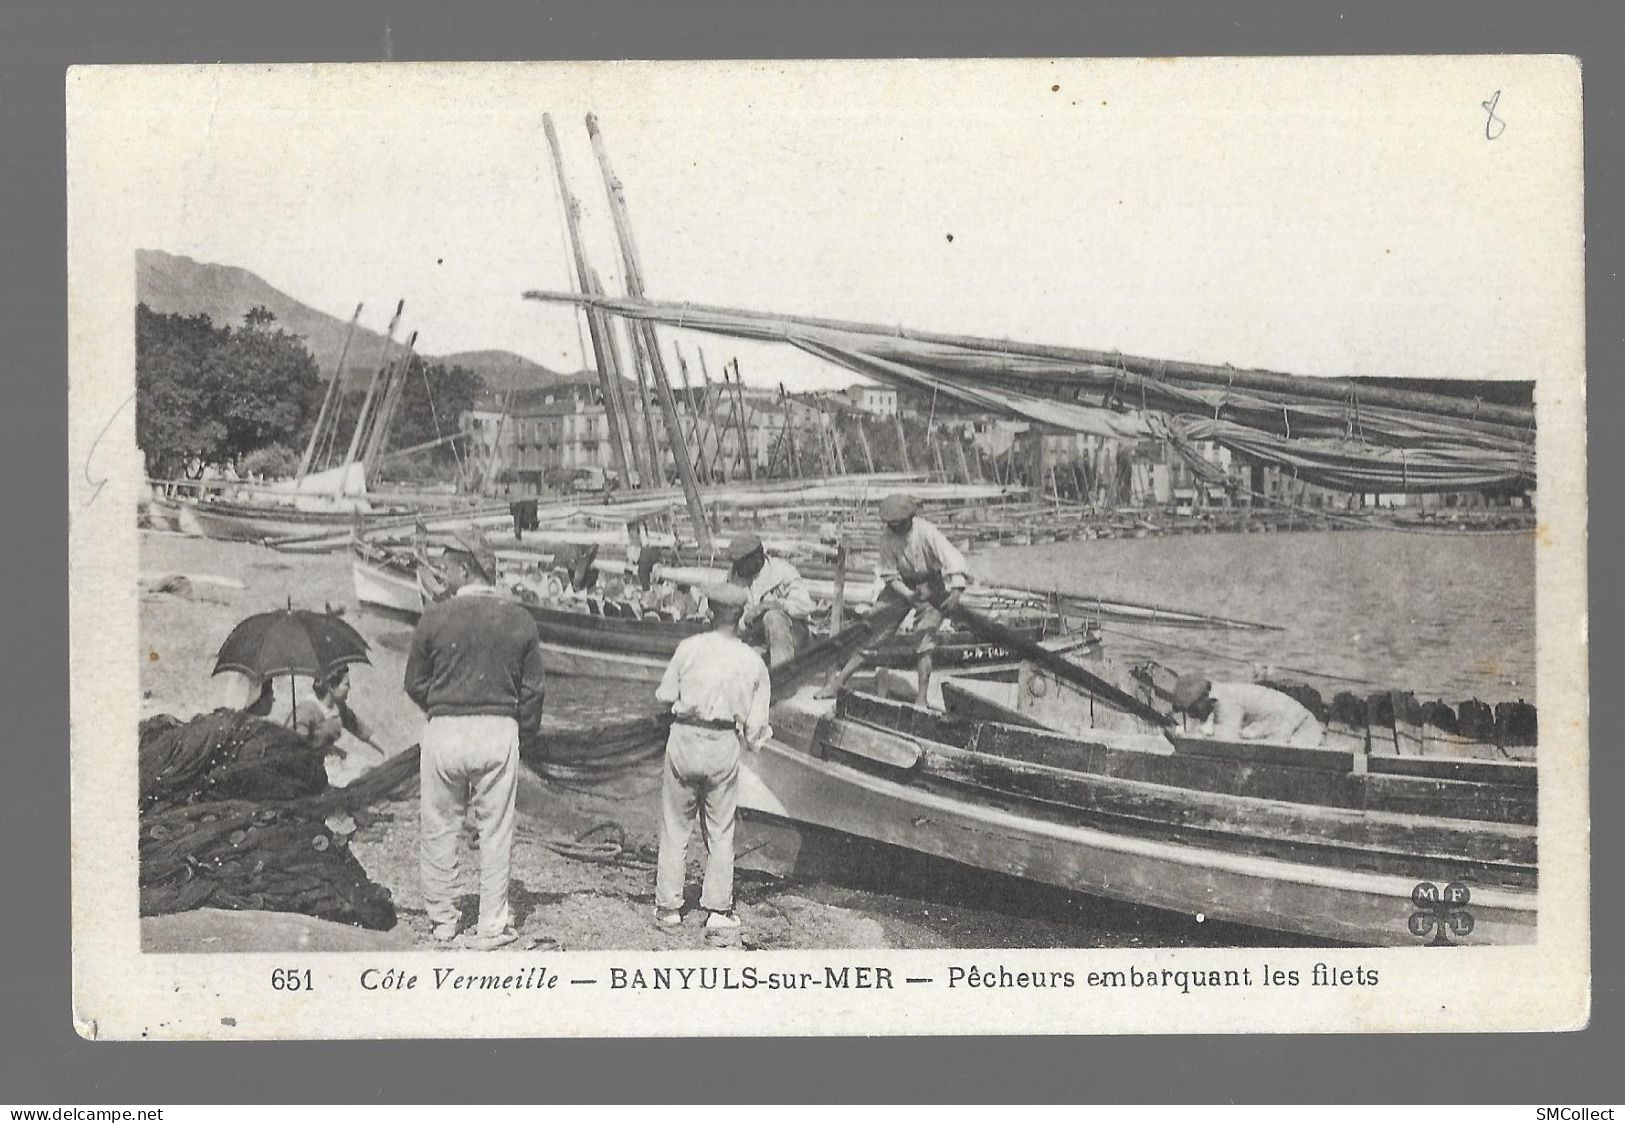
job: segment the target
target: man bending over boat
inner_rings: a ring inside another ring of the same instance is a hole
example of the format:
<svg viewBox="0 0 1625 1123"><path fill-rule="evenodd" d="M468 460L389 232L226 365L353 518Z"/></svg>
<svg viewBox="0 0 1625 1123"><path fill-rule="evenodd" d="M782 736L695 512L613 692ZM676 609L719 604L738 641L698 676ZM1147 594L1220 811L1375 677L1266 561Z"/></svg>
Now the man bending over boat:
<svg viewBox="0 0 1625 1123"><path fill-rule="evenodd" d="M946 614L956 607L968 583L966 558L933 523L918 515L919 505L912 496L892 494L881 501L880 516L885 528L880 538L877 575L882 587L876 609L907 603L914 607L912 631L917 635L917 704L926 707L938 634L947 624ZM860 652L849 660L817 695L822 698L833 697L860 665L866 653Z"/></svg>
<svg viewBox="0 0 1625 1123"><path fill-rule="evenodd" d="M730 583L745 587L747 599L739 624L739 633L749 641L766 639L771 669L790 661L810 638L809 619L815 606L805 582L794 565L780 557L767 557L761 538L749 532L734 536L727 550L731 561Z"/></svg>
<svg viewBox="0 0 1625 1123"><path fill-rule="evenodd" d="M769 724L770 688L768 670L758 654L738 637L737 626L747 598L747 591L731 583L703 588L713 619L713 629L681 641L656 692L656 699L671 704L673 719L666 748L661 801L661 824L656 883L656 922L671 929L682 924L687 844L697 816L707 855L700 905L708 911L707 931L724 931L741 927L733 910L734 836L741 748L760 748L772 734Z"/></svg>
<svg viewBox="0 0 1625 1123"><path fill-rule="evenodd" d="M1178 679L1173 692L1174 708L1202 722L1197 732L1202 736L1225 741L1260 741L1306 748L1320 747L1324 736L1323 726L1305 707L1285 693L1254 683L1213 682L1198 674L1187 674Z"/></svg>

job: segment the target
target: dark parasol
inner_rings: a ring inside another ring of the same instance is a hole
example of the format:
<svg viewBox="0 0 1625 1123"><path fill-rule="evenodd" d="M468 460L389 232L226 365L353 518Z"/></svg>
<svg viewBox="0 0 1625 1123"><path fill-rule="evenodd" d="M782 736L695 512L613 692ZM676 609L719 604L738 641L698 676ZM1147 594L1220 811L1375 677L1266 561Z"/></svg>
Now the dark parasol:
<svg viewBox="0 0 1625 1123"><path fill-rule="evenodd" d="M213 674L235 670L259 681L278 675L306 674L317 678L344 664L370 661L367 642L352 626L334 614L292 608L254 615L238 623L220 648Z"/></svg>

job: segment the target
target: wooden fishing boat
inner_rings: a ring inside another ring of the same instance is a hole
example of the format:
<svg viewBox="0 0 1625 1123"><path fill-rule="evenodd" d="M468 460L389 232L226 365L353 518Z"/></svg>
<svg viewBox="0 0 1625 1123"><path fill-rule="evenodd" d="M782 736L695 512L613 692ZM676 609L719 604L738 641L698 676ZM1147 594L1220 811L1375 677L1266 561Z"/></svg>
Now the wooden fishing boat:
<svg viewBox="0 0 1625 1123"><path fill-rule="evenodd" d="M1531 762L1402 755L1373 751L1224 743L1162 732L1074 692L1071 715L1021 702L1055 700L1053 679L1035 696L1031 667L1012 675L943 676L943 712L882 696L871 685L822 702L805 689L774 705L772 741L744 761L740 806L764 826L763 845L786 845L803 825L885 843L1077 891L1285 932L1369 945L1530 943L1536 935L1536 770ZM1459 909L1438 904L1447 885L1453 888ZM1063 733L1056 725L1089 722L1097 725Z"/></svg>
<svg viewBox="0 0 1625 1123"><path fill-rule="evenodd" d="M548 672L563 675L658 683L679 642L710 627L704 618L674 619L619 599L583 595L557 604L520 598L537 623ZM431 597L423 590L412 554L384 551L358 541L351 561L356 598L364 611L414 623ZM948 668L996 668L1013 666L1011 652L962 632L950 631L942 635L934 657L937 666ZM1074 653L1100 644L1098 630L1062 631L1054 618L1028 616L1015 621L1015 631L1059 654ZM880 642L874 658L881 667L910 667L916 659L908 635L898 635Z"/></svg>

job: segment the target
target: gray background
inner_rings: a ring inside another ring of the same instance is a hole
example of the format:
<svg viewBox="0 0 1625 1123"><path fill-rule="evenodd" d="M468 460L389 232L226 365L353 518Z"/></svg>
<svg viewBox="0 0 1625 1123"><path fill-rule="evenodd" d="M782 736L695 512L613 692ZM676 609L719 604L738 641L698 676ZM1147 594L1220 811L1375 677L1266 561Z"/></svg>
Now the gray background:
<svg viewBox="0 0 1625 1123"><path fill-rule="evenodd" d="M1605 709L1593 759L1594 1015L1583 1034L1497 1037L1458 1035L1419 1037L658 1041L233 1045L87 1044L73 1034L69 1020L66 505L63 480L66 404L63 81L69 63L568 58L1019 56L1532 52L1578 54L1585 62L1590 410L1603 434L1621 418L1620 140L1622 5L1504 2L1331 5L1272 3L905 3L742 0L684 4L582 0L525 3L329 2L231 4L216 0L74 3L13 0L0 9L0 345L9 393L0 456L7 493L5 713L9 730L0 833L5 902L0 977L0 1100L23 1105L280 1101L858 1100L1313 1101L1593 1103L1620 1099L1619 817L1609 813L1621 786L1620 749L1611 743ZM1592 681L1605 699L1619 677L1618 527L1611 492L1621 474L1618 442L1592 437Z"/></svg>

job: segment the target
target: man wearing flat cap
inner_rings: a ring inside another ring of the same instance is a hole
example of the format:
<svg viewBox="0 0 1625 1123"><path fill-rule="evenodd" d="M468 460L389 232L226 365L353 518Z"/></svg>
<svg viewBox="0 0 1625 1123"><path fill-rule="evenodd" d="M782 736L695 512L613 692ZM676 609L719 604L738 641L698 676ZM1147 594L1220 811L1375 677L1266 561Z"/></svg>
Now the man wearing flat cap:
<svg viewBox="0 0 1625 1123"><path fill-rule="evenodd" d="M917 634L917 705L926 706L938 633L946 625L946 613L955 608L968 583L966 559L939 528L918 514L920 506L912 496L892 493L881 501L879 514L885 528L880 538L877 577L882 587L876 608L905 603L915 606L912 631ZM859 666L864 654L860 652L841 668L819 695L831 698Z"/></svg>
<svg viewBox="0 0 1625 1123"><path fill-rule="evenodd" d="M438 942L455 940L460 916L453 899L459 833L466 814L471 812L480 838L480 912L472 946L490 950L517 941L508 902L509 880L521 738L534 738L540 730L543 699L543 674L538 632L529 612L495 590L496 556L476 530L459 533L445 551L444 570L451 596L426 607L414 633L403 682L408 696L429 715L420 743L421 818L420 873L424 902Z"/></svg>
<svg viewBox="0 0 1625 1123"><path fill-rule="evenodd" d="M740 639L736 627L749 595L746 590L732 583L701 587L713 619L713 629L681 641L656 692L656 699L671 705L672 724L668 737L662 783L661 826L656 883L656 922L671 929L682 924L687 845L697 816L707 854L700 905L708 911L707 931L724 931L740 927L733 900L734 856L733 842L741 751L758 748L772 735L768 722L771 697L768 670L759 655Z"/></svg>
<svg viewBox="0 0 1625 1123"><path fill-rule="evenodd" d="M739 625L739 633L749 641L765 639L769 654L769 666L774 669L792 658L810 638L809 619L815 606L805 582L794 565L780 557L769 557L760 538L753 533L743 532L730 539L727 552L731 562L730 582L746 589L747 599Z"/></svg>
<svg viewBox="0 0 1625 1123"><path fill-rule="evenodd" d="M1320 747L1324 737L1324 728L1309 710L1289 695L1257 683L1214 682L1199 674L1185 674L1176 681L1172 697L1174 708L1202 723L1196 731L1202 736L1225 741L1262 741L1308 748Z"/></svg>

